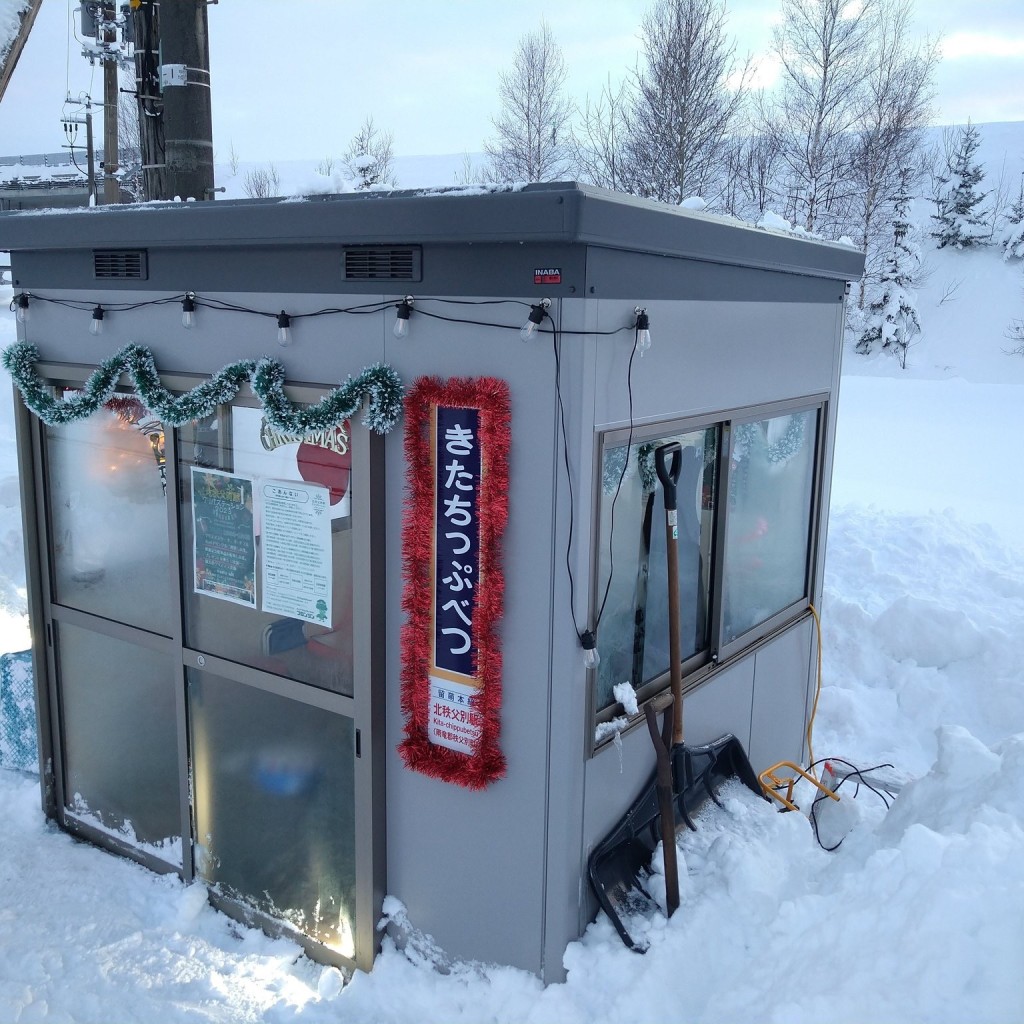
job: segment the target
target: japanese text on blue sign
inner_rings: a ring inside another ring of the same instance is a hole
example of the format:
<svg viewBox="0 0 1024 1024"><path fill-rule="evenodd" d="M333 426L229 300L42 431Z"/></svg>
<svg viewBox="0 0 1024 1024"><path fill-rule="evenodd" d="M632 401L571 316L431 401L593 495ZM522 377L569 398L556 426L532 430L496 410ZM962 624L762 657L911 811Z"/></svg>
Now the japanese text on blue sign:
<svg viewBox="0 0 1024 1024"><path fill-rule="evenodd" d="M434 658L437 669L472 678L475 672L476 648L473 625L479 572L479 495L481 468L478 410L437 406L436 411L435 489Z"/></svg>

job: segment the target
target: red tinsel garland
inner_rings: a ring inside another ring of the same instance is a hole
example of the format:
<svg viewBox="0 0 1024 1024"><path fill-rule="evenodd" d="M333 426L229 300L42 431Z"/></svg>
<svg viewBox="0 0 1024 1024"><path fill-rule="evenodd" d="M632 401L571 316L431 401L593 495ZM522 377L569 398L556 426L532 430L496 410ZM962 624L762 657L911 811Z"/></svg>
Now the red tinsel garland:
<svg viewBox="0 0 1024 1024"><path fill-rule="evenodd" d="M504 580L500 557L500 541L508 518L508 455L510 440L510 402L507 382L496 378L450 378L425 377L418 379L405 397L405 452L408 486L404 514L402 549L404 582L402 604L406 619L401 635L401 706L405 719L405 737L398 749L406 765L427 775L478 790L505 775L505 759L500 747L502 688L502 656L498 632L503 606ZM432 406L479 409L479 441L483 459L478 507L480 586L476 589L474 624L476 647L476 675L483 687L476 708L482 718L482 728L474 753L468 754L431 743L427 732L431 693L429 672L432 643L432 579L434 503L434 483L431 477L430 423Z"/></svg>

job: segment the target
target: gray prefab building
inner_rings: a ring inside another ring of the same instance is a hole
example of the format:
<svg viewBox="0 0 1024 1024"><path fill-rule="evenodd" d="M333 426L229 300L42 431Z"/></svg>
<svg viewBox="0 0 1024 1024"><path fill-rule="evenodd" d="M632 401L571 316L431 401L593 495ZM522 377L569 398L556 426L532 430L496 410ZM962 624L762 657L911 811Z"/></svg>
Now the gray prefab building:
<svg viewBox="0 0 1024 1024"><path fill-rule="evenodd" d="M846 285L863 271L858 251L567 183L484 193L412 192L98 209L52 216L0 215L0 248L10 250L20 341L6 359L27 400L16 397L46 812L70 832L184 880L201 879L228 913L293 934L317 959L370 968L385 893L451 957L509 964L558 980L565 948L595 915L586 858L646 783L655 761L641 710L668 686L667 557L652 452L667 439L682 445L678 532L686 734L692 744L735 733L758 771L781 759L802 759L816 654L812 609L821 592ZM599 664L590 665L580 642L595 635ZM318 410L295 428L297 409ZM625 712L632 688L641 713Z"/></svg>

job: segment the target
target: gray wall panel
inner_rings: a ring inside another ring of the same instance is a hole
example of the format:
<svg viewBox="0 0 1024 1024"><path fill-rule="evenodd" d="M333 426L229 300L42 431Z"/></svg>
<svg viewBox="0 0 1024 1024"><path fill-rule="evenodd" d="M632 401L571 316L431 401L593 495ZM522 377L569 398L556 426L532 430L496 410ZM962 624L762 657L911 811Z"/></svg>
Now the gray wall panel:
<svg viewBox="0 0 1024 1024"><path fill-rule="evenodd" d="M621 751L615 745L605 745L587 764L583 838L584 866L589 852L617 823L653 773L655 765L653 748L646 725L642 722L622 737ZM687 743L697 745L711 741L731 731L747 749L749 743L755 667L753 657L748 657L722 670L697 689L684 696L684 738ZM581 928L596 912L598 904L587 886Z"/></svg>
<svg viewBox="0 0 1024 1024"><path fill-rule="evenodd" d="M792 304L703 302L647 303L652 341L650 352L633 362L633 397L636 422L649 422L673 416L702 415L727 409L829 391L833 379L837 300L836 304ZM629 423L627 377L633 332L600 339L596 420L597 428ZM626 302L600 301L600 326L603 331L633 321L633 306Z"/></svg>
<svg viewBox="0 0 1024 1024"><path fill-rule="evenodd" d="M588 680L575 630L590 626L590 570L593 518L591 512L594 465L594 392L598 339L566 335L562 335L562 391L572 477L572 502L562 454L556 458L555 477L557 520L551 544L551 621L552 655L548 729L550 747L547 793L546 905L543 976L546 981L563 980L562 956L567 943L578 937L582 910L587 900L582 850L583 806L588 744ZM596 319L595 303L578 300L561 300L559 326L566 331L593 329ZM536 344L549 353L544 379L553 377L552 337L547 335ZM575 586L570 588L567 560L572 564ZM573 513L571 550L569 546L570 507ZM576 624L571 613L575 597ZM560 454L561 432L557 431Z"/></svg>
<svg viewBox="0 0 1024 1024"><path fill-rule="evenodd" d="M410 919L453 956L511 964L538 973L541 969L546 815L547 727L551 658L551 614L550 593L554 455L551 353L547 343L524 345L517 334L417 318L405 340L387 339L385 356L411 385L419 374L495 375L509 381L512 400L512 446L510 452L510 515L504 539L505 613L500 632L503 639L502 747L509 765L506 778L477 793L408 771L394 751L403 734L399 707L402 496L406 493L401 427L388 437L388 673L388 889L408 906Z"/></svg>
<svg viewBox="0 0 1024 1024"><path fill-rule="evenodd" d="M784 759L799 762L803 756L806 722L808 683L811 662L813 621L808 617L757 650L755 657L754 699L749 756L754 769L759 772L774 763Z"/></svg>

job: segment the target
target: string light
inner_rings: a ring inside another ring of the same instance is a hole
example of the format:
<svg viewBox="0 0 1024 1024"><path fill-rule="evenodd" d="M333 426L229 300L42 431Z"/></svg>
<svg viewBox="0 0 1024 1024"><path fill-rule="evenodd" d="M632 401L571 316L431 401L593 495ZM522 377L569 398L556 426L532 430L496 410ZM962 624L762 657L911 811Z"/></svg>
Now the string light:
<svg viewBox="0 0 1024 1024"><path fill-rule="evenodd" d="M546 298L539 303L531 306L531 310L527 320L523 325L520 331L521 339L525 342L530 340L538 330L545 317L549 315L547 311L551 304L551 300Z"/></svg>
<svg viewBox="0 0 1024 1024"><path fill-rule="evenodd" d="M282 309L277 318L278 327L277 336L277 342L282 347L288 347L291 343L292 339L291 334L291 317Z"/></svg>
<svg viewBox="0 0 1024 1024"><path fill-rule="evenodd" d="M645 308L637 306L635 309L636 319L635 327L636 333L636 347L638 352L641 357L651 348L651 339L649 327L649 318Z"/></svg>
<svg viewBox="0 0 1024 1024"><path fill-rule="evenodd" d="M447 315L417 306L417 315L468 326L502 330L519 330L522 339L527 342L538 333L545 318L552 319L556 366L556 388L558 376L558 335L581 336L611 336L631 330L635 332L634 351L642 356L651 346L648 316L645 307L634 307L634 323L606 330L574 330L560 329L549 313L551 299L545 298L535 304L519 299L460 299L405 296L396 303L394 299L340 307L327 308L289 315L283 308L279 313L249 307L189 291L156 299L125 303L108 303L107 310L121 312L174 303L181 304L182 327L189 329L195 325L195 312L200 307L216 311L264 317L276 317L278 326L277 340L280 346L287 347L292 343L291 329L292 319L342 315L368 315L395 309L394 335L399 338L407 337L414 302L440 303L446 306L493 306L508 304L531 307L527 320L519 329L514 324ZM586 670L596 669L600 662L595 628L581 631L576 627ZM33 294L32 299L86 312L91 310L87 300L71 300ZM23 292L11 300L11 310L16 311L19 322L26 322L30 294ZM97 304L91 311L90 334L102 335L105 308Z"/></svg>
<svg viewBox="0 0 1024 1024"><path fill-rule="evenodd" d="M414 302L413 296L408 295L398 304L396 319L393 330L394 336L399 339L404 338L409 334L409 322Z"/></svg>
<svg viewBox="0 0 1024 1024"><path fill-rule="evenodd" d="M186 329L195 329L197 310L203 309L276 319L278 323L278 342L284 348L292 343L291 328L294 320L339 315L369 315L394 310L397 315L392 329L397 337L406 337L413 309L420 316L462 325L500 330L518 330L525 341L538 334L545 318L551 320L549 297L533 304L520 299L460 299L405 296L401 298L294 313L253 308L190 291L155 299L132 302L108 302L104 305L90 305L90 300L74 300L23 292L11 298L10 309L17 314L19 322L26 323L30 298L33 305L42 302L91 313L90 333L102 335L105 315L111 311L119 313L175 303L180 305L182 326ZM463 316L446 315L423 307L422 303L437 303L448 307L512 305L530 307L528 319L522 326ZM569 336L610 336L633 330L637 333L637 352L649 347L648 317L643 307L635 307L635 322L607 330L577 330L554 328L554 333Z"/></svg>
<svg viewBox="0 0 1024 1024"><path fill-rule="evenodd" d="M195 300L196 297L194 292L187 292L182 299L182 316L181 320L183 328L189 330L194 326L196 305Z"/></svg>

